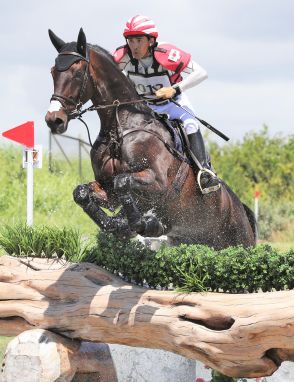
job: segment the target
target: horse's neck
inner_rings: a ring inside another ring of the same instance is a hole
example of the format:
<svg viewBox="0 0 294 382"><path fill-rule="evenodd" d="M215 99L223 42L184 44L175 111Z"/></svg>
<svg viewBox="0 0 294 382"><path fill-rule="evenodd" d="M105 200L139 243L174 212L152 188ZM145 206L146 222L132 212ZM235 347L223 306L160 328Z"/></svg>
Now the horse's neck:
<svg viewBox="0 0 294 382"><path fill-rule="evenodd" d="M118 100L120 103L127 102L131 100L140 99L134 88L126 77L119 69L114 62L110 62L108 58L101 55L96 52L92 52L91 63L93 71L93 82L95 87L92 99L93 105L97 107L105 105L113 105L114 101ZM97 109L98 114L101 121L101 129L108 130L109 132L116 120L116 106L111 107Z"/></svg>
<svg viewBox="0 0 294 382"><path fill-rule="evenodd" d="M98 52L92 51L91 58L90 62L93 69L93 77L96 88L94 91L94 102L104 105L107 104L112 104L114 100L118 100L121 102L129 101L131 99L139 99L137 92L128 79L120 70L116 64L111 59L103 54L99 54Z"/></svg>

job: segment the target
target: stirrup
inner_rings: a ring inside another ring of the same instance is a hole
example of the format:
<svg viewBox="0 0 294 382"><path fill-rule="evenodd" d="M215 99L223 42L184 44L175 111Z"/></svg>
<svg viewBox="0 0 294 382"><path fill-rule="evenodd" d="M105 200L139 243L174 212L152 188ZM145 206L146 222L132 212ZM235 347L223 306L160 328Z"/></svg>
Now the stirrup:
<svg viewBox="0 0 294 382"><path fill-rule="evenodd" d="M220 187L220 183L218 183L218 185L206 188L203 189L201 185L200 179L202 174L206 172L210 174L214 177L216 177L216 175L210 170L205 168L201 168L203 169L199 170L197 178L197 182L198 184L202 194L207 194L211 192L217 191Z"/></svg>

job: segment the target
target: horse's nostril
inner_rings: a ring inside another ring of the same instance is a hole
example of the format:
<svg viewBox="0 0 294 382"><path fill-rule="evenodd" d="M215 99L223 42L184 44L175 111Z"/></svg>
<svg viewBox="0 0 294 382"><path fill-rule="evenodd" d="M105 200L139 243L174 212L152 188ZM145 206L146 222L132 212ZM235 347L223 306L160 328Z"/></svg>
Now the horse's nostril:
<svg viewBox="0 0 294 382"><path fill-rule="evenodd" d="M51 130L52 133L55 134L59 134L65 131L67 123L61 118L58 117L54 118L45 118L47 125Z"/></svg>
<svg viewBox="0 0 294 382"><path fill-rule="evenodd" d="M54 122L54 123L57 127L64 124L64 121L60 118L56 118Z"/></svg>

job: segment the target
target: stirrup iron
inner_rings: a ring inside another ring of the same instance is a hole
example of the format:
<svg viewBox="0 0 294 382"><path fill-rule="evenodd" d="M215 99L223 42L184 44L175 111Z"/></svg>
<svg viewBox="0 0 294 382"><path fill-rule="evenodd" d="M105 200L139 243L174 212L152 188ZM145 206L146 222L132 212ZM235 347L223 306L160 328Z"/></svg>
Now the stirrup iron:
<svg viewBox="0 0 294 382"><path fill-rule="evenodd" d="M210 174L214 177L216 177L216 175L210 170L206 168L203 168L199 170L197 177L197 182L198 184L202 194L207 194L211 192L217 191L220 187L220 183L218 183L218 185L210 187L203 189L201 185L200 179L202 174L206 172Z"/></svg>

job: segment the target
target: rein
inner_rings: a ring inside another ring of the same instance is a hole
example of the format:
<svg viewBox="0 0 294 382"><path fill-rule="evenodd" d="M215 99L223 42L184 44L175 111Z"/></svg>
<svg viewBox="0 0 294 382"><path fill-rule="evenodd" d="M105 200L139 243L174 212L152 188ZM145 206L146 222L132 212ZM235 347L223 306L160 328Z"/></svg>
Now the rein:
<svg viewBox="0 0 294 382"><path fill-rule="evenodd" d="M119 129L118 130L119 140L123 139L122 133L122 129L119 118L118 113L118 108L120 105L124 105L144 102L145 101L142 99L137 100L133 100L129 101L121 102L118 100L114 100L112 104L100 105L96 106L92 105L89 107L83 110L81 110L82 105L71 112L67 113L71 120L72 119L77 119L82 122L85 126L87 130L89 142L91 146L92 148L93 146L91 139L88 126L86 122L82 119L82 115L88 111L92 111L114 107L116 108L116 118ZM109 144L106 149L114 143L119 143L115 138L113 135L111 135Z"/></svg>
<svg viewBox="0 0 294 382"><path fill-rule="evenodd" d="M85 57L78 53L73 51L66 51L59 53L59 56L75 56L81 60L86 61L86 67L84 72L82 85L78 97L77 101L76 101L69 97L54 93L51 98L51 101L55 100L60 102L64 108L67 114L69 119L77 119L83 123L87 130L89 142L92 148L93 147L87 123L82 119L82 115L89 111L92 111L110 108L115 108L116 120L117 124L115 133L110 133L110 139L105 151L114 144L115 150L120 149L124 136L128 135L134 132L143 131L151 134L158 138L172 154L178 158L179 160L187 162L187 158L168 144L160 135L153 131L142 128L123 130L120 121L118 113L119 106L145 102L145 99L138 99L122 102L117 99L110 104L102 105L92 105L82 110L81 111L83 104L81 100L83 97L89 77L93 82L93 80L89 72L89 68L90 62L88 57ZM69 111L66 104L74 105L74 110Z"/></svg>
<svg viewBox="0 0 294 382"><path fill-rule="evenodd" d="M77 119L81 121L85 126L87 130L88 137L91 148L93 145L90 136L89 129L87 123L82 119L82 115L87 112L102 109L113 107L116 107L116 117L119 128L119 134L122 139L122 129L119 121L118 114L118 106L123 105L144 102L144 100L134 100L122 102L118 100L114 100L112 104L102 105L95 106L93 105L81 111L83 105L82 100L87 84L89 77L92 81L92 77L89 74L89 67L90 63L89 58L85 57L77 52L70 51L59 52L59 56L75 56L82 61L86 61L86 67L83 76L83 80L81 88L78 97L77 101L76 101L69 97L62 95L54 93L49 101L55 100L60 102L68 115L69 119ZM70 111L68 109L67 104L74 105L74 110Z"/></svg>
<svg viewBox="0 0 294 382"><path fill-rule="evenodd" d="M169 145L167 141L163 139L160 135L153 131L142 128L130 129L123 131L119 118L118 114L118 110L119 106L143 102L145 102L145 99L134 100L122 102L116 99L112 104L94 106L92 105L84 110L80 110L74 111L70 113L71 119L77 119L81 121L87 128L88 136L91 147L93 146L91 141L88 127L86 123L81 117L85 112L91 111L108 108L115 107L117 126L117 134L110 134L110 140L105 150L106 151L113 143L120 145L124 137L135 132L143 131L153 135L158 138L162 142L163 142L168 151L170 152L180 160L186 162L187 162L187 158L171 146Z"/></svg>
<svg viewBox="0 0 294 382"><path fill-rule="evenodd" d="M96 110L109 108L113 107L117 107L123 105L146 102L145 101L144 99L141 99L137 100L133 100L121 102L118 100L114 100L112 104L100 105L96 106L92 105L89 107L83 110L75 110L69 114L74 118L78 118L76 117L80 116L89 111L94 111Z"/></svg>

